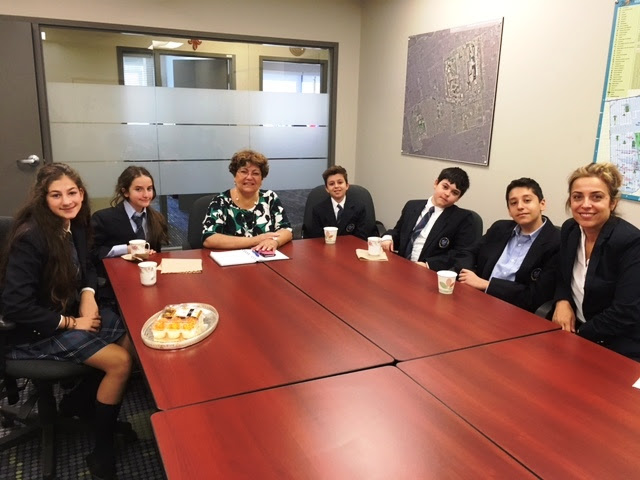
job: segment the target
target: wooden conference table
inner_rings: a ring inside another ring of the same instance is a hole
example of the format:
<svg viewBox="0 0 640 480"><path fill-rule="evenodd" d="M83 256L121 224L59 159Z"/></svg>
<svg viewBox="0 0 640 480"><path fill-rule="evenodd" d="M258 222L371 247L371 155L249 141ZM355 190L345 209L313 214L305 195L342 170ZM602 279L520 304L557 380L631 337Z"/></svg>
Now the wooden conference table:
<svg viewBox="0 0 640 480"><path fill-rule="evenodd" d="M638 478L640 474L640 390L631 386L640 378L640 364L567 332L557 331L401 363L397 365L443 403L541 478L617 479Z"/></svg>
<svg viewBox="0 0 640 480"><path fill-rule="evenodd" d="M557 329L557 325L466 285L457 283L453 295L438 294L436 273L416 265L394 254L388 254L388 262L358 260L355 248L367 249L366 242L352 236L339 236L335 245L326 245L323 239L310 239L294 241L282 247L281 251L292 259L265 263L272 269L391 355L397 360L401 361Z"/></svg>
<svg viewBox="0 0 640 480"><path fill-rule="evenodd" d="M159 263L161 258L202 258L203 272L188 274L158 274L157 284L149 287L141 286L138 265L119 258L105 260L105 266L158 409L167 409L257 390L392 363L392 358L270 269L256 264L222 268L209 258L207 249L161 253L152 258ZM215 306L220 316L219 324L212 334L199 343L180 350L159 350L150 348L143 343L140 332L146 320L169 304L203 302Z"/></svg>
<svg viewBox="0 0 640 480"><path fill-rule="evenodd" d="M395 367L382 367L253 393L157 413L152 416L152 423L169 480L232 479L412 479L445 478L535 478L533 475L429 394Z"/></svg>

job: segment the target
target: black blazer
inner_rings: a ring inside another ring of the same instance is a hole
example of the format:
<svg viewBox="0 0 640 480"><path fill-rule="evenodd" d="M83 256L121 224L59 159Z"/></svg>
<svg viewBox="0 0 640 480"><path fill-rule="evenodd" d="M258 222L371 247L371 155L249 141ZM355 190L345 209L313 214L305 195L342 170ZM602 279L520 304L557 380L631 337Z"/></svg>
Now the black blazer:
<svg viewBox="0 0 640 480"><path fill-rule="evenodd" d="M640 230L628 222L617 217L611 217L605 224L599 234L592 252L587 271L584 288L583 311L586 322L581 325L577 321L578 335L601 344L621 354L640 360ZM560 273L556 290L556 300L569 300L575 309L571 291L572 271L581 236L579 225L572 218L563 223L561 232Z"/></svg>
<svg viewBox="0 0 640 480"><path fill-rule="evenodd" d="M560 249L560 232L548 218L529 250L515 276L515 281L493 278L490 282L487 293L527 310L534 312L538 307L547 301L552 300L554 296L558 261L558 253ZM488 281L495 266L506 246L516 225L514 220L499 220L492 225L474 248L476 261L475 274Z"/></svg>
<svg viewBox="0 0 640 480"><path fill-rule="evenodd" d="M370 236L376 236L379 234L375 230L368 228L366 224L366 209L365 205L353 199L347 194L342 215L339 223L337 222L331 198L327 198L315 205L312 209L312 220L311 227L307 233L307 237L311 238L324 237L323 227L327 226L338 226L338 235L354 235L365 240Z"/></svg>
<svg viewBox="0 0 640 480"><path fill-rule="evenodd" d="M5 318L16 323L16 328L12 333L12 343L28 343L53 335L58 327L61 314L77 315L77 310L62 312L50 301L50 290L45 288L44 269L49 256L45 239L41 230L35 223L28 223L25 233L13 243L9 254L4 286L2 294L3 313ZM77 225L72 221L71 228L73 241L77 251L80 264L81 276L80 288L90 287L96 290L97 280L95 268L89 260L87 233L85 228ZM73 308L78 309L76 304Z"/></svg>
<svg viewBox="0 0 640 480"><path fill-rule="evenodd" d="M111 207L97 211L92 215L93 239L93 247L92 252L94 263L100 266L102 258L105 258L114 245L128 244L129 240L136 239L135 232L122 202L114 207ZM157 251L161 250L161 244L150 244L151 248ZM151 219L147 217L148 223Z"/></svg>
<svg viewBox="0 0 640 480"><path fill-rule="evenodd" d="M418 260L422 262L427 262L431 270L451 269L459 272L463 268L472 269L474 262L472 248L478 238L474 226L472 213L453 204L444 210L431 229ZM420 215L428 200L411 200L405 204L400 217L394 228L384 234L392 236L394 244L398 254L403 256L411 237L411 233L417 222Z"/></svg>

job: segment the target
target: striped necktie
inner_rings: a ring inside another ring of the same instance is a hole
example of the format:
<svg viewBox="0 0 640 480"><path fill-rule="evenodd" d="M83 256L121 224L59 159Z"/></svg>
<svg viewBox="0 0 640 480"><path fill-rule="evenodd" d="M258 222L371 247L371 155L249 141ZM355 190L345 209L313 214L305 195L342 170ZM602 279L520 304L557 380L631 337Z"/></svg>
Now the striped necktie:
<svg viewBox="0 0 640 480"><path fill-rule="evenodd" d="M145 234L143 226L143 221L145 213L144 212L140 214L139 213L135 213L133 214L132 219L136 225L135 236L136 239L146 239Z"/></svg>
<svg viewBox="0 0 640 480"><path fill-rule="evenodd" d="M406 249L405 254L405 258L410 259L415 241L422 231L427 224L432 215L434 211L434 206L431 206L427 212L422 218L416 225L411 233L411 237Z"/></svg>
<svg viewBox="0 0 640 480"><path fill-rule="evenodd" d="M338 204L337 206L338 212L337 210L337 214L336 218L338 224L339 223L342 217L343 213L343 209L342 205Z"/></svg>

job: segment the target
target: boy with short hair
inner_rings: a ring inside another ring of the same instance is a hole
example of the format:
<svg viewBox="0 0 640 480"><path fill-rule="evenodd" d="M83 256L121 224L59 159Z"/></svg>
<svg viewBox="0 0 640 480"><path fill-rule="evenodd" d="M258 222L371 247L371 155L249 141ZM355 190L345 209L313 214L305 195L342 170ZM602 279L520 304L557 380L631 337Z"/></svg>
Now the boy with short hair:
<svg viewBox="0 0 640 480"><path fill-rule="evenodd" d="M507 187L506 192L507 207L512 220L500 220L494 223L474 248L474 254L477 260L474 270L463 269L458 277L460 281L529 311L535 311L540 305L553 298L555 287L555 280L560 244L560 233L550 220L541 214L545 209L545 202L540 185L533 179L523 177L512 181Z"/></svg>
<svg viewBox="0 0 640 480"><path fill-rule="evenodd" d="M338 227L338 235L354 235L365 240L370 236L378 235L374 225L367 225L366 208L364 204L347 195L349 188L348 175L346 169L339 165L334 165L325 170L322 174L326 190L330 197L315 205L312 210L312 222L309 231L305 231L305 238L324 237L323 227L332 226Z"/></svg>
<svg viewBox="0 0 640 480"><path fill-rule="evenodd" d="M468 189L470 183L467 173L458 166L443 169L435 182L433 195L428 200L411 200L406 203L402 211L401 216L394 228L387 231L383 238L382 248L389 253L397 247L396 253L433 270L441 270L446 269L458 271L462 268L470 268L473 264L473 257L470 250L478 238L472 212L454 205Z"/></svg>

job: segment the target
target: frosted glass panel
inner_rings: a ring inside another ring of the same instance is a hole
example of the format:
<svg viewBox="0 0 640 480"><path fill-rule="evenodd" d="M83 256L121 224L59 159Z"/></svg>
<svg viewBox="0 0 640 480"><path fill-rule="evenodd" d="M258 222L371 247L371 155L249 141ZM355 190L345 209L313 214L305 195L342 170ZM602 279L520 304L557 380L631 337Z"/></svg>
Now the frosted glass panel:
<svg viewBox="0 0 640 480"><path fill-rule="evenodd" d="M89 163L82 161L68 161L67 163L73 168L77 170L84 182L90 197L90 198L111 198L114 194L117 179L125 168L132 165L139 165L145 167L151 174L154 178L157 191L161 182L159 173L160 173L158 164L152 162L136 163L114 162L93 162Z"/></svg>
<svg viewBox="0 0 640 480"><path fill-rule="evenodd" d="M251 142L252 148L264 153L268 158L305 158L328 157L328 128L322 127L251 127Z"/></svg>
<svg viewBox="0 0 640 480"><path fill-rule="evenodd" d="M84 124L51 123L51 131L54 160L60 162L87 162L137 160L158 160L156 127L152 125Z"/></svg>
<svg viewBox="0 0 640 480"><path fill-rule="evenodd" d="M158 194L164 195L183 194L202 194L220 192L233 187L233 178L228 169L229 161L203 161L199 162L177 161L175 162L160 162L160 181L156 180ZM312 188L322 183L322 173L326 168L328 158L313 159L271 160L269 176L264 180L263 188L276 190Z"/></svg>
<svg viewBox="0 0 640 480"><path fill-rule="evenodd" d="M54 123L124 123L128 122L139 123L154 123L156 119L155 87L101 85L68 83L48 83L47 87L50 121Z"/></svg>
<svg viewBox="0 0 640 480"><path fill-rule="evenodd" d="M323 184L322 173L327 167L328 158L321 158L319 159L302 159L280 160L269 161L270 171L268 176L264 181L263 188L268 188L276 191L290 189L309 189L319 185Z"/></svg>
<svg viewBox="0 0 640 480"><path fill-rule="evenodd" d="M245 126L213 126L191 125L160 125L157 130L158 134L158 140L159 156L161 160L215 159L230 159L233 154L240 149L247 148L251 145L249 132L249 128Z"/></svg>
<svg viewBox="0 0 640 480"><path fill-rule="evenodd" d="M160 173L162 181L162 188L158 193L165 195L180 194L187 193L192 194L199 193L203 194L219 192L233 187L233 178L228 169L229 161L203 161L199 162L179 161L174 162L160 162Z"/></svg>
<svg viewBox="0 0 640 480"><path fill-rule="evenodd" d="M243 91L216 90L188 88L173 88L157 87L158 113L158 123L197 124L212 124L223 125L227 124L244 125L251 123L249 116L249 92Z"/></svg>
<svg viewBox="0 0 640 480"><path fill-rule="evenodd" d="M278 125L328 125L329 119L329 99L327 94L282 93L262 92L253 91L249 92L251 99L251 125L267 124Z"/></svg>
<svg viewBox="0 0 640 480"><path fill-rule="evenodd" d="M97 197L111 197L117 176L132 162L142 162L155 176L157 192L162 195L218 192L234 185L228 169L228 160L236 151L246 148L258 150L271 159L271 169L264 186L273 190L311 188L322 183L321 174L327 166L329 135L328 123L329 101L327 94L305 94L153 87L139 87L62 83L48 83L48 94L54 159L75 165L82 174L91 195Z"/></svg>

